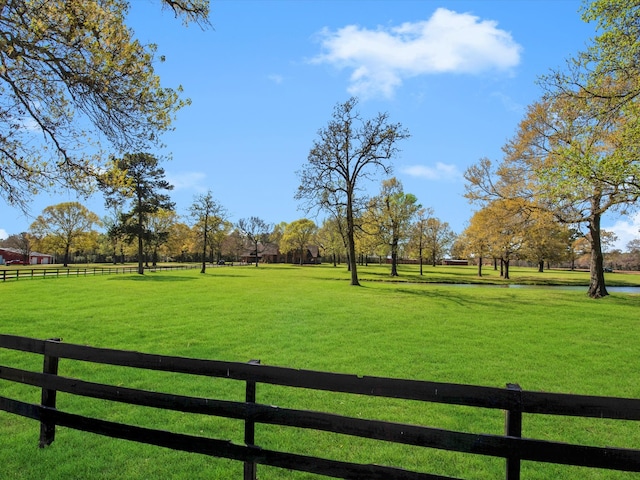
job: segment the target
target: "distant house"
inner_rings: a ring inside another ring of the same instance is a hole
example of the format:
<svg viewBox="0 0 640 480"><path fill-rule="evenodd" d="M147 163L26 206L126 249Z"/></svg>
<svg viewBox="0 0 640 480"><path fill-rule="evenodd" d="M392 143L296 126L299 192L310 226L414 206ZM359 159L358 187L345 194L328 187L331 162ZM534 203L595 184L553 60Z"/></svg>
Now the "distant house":
<svg viewBox="0 0 640 480"><path fill-rule="evenodd" d="M272 243L258 244L257 261L260 263L287 263L300 264L300 254L299 250L294 251L287 254L282 254L276 244ZM321 264L321 259L319 252L319 247L315 245L308 245L304 253L303 264ZM242 262L251 264L256 262L256 253L255 246L246 247L241 257Z"/></svg>
<svg viewBox="0 0 640 480"><path fill-rule="evenodd" d="M23 251L19 249L4 247L0 248L0 249L0 264L4 265L12 261L18 261L33 265L42 264L52 264L54 256L33 251L26 255Z"/></svg>
<svg viewBox="0 0 640 480"><path fill-rule="evenodd" d="M303 259L302 263L307 264L321 264L321 257L319 251L319 247L316 245L307 245L303 253ZM297 250L289 253L287 260L295 264L300 264L300 252L301 251Z"/></svg>
<svg viewBox="0 0 640 480"><path fill-rule="evenodd" d="M443 265L466 266L469 264L468 260L464 259L444 259L442 262Z"/></svg>
<svg viewBox="0 0 640 480"><path fill-rule="evenodd" d="M283 256L280 253L277 245L272 243L258 243L257 250L253 244L245 246L245 248L241 256L241 261L244 263L256 263L256 253L257 255L257 263L280 263L285 261Z"/></svg>

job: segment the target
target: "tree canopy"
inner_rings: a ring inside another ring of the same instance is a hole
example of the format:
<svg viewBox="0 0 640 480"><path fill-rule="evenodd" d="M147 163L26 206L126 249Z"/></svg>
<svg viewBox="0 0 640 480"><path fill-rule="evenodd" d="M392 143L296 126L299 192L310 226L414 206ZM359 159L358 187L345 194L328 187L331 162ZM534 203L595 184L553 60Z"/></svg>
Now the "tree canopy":
<svg viewBox="0 0 640 480"><path fill-rule="evenodd" d="M113 183L103 185L108 206L123 206L129 202L130 210L120 215L120 229L129 239L138 238L138 274L144 274L144 242L151 240L150 217L161 210L173 210L174 204L167 193L162 192L174 189L164 178L164 169L158 166L158 159L149 153L139 153L135 154L126 154L121 158L113 160L112 167L106 177L116 179Z"/></svg>
<svg viewBox="0 0 640 480"><path fill-rule="evenodd" d="M92 230L93 226L100 223L99 217L78 202L64 202L59 204L46 207L42 213L32 224L30 228L36 238L41 242L47 243L51 247L62 250L64 254L63 266L68 266L71 247L77 247L80 240Z"/></svg>
<svg viewBox="0 0 640 480"><path fill-rule="evenodd" d="M127 0L7 0L0 3L0 198L25 210L31 195L58 185L88 191L94 179L99 178L106 159L102 152L110 150L119 155L126 151L143 151L159 144L161 134L170 129L176 111L189 102L179 97L181 88L164 88L154 70L154 63L164 58L156 56L156 45L139 43L124 22L130 5ZM162 4L171 9L186 22L195 22L205 26L208 22L209 0L161 0Z"/></svg>
<svg viewBox="0 0 640 480"><path fill-rule="evenodd" d="M367 215L370 219L369 224L376 229L375 234L385 244L389 247L391 255L391 276L398 276L397 264L399 243L408 239L411 229L413 218L421 207L415 195L409 193L405 193L401 182L394 177L382 181L380 194L371 199Z"/></svg>
<svg viewBox="0 0 640 480"><path fill-rule="evenodd" d="M611 210L626 213L636 207L640 194L640 121L640 74L640 65L638 61L640 26L637 21L640 5L637 0L595 0L584 8L583 18L588 21L596 21L601 32L588 48L567 61L567 68L541 78L545 93L539 101L530 106L515 135L504 148L504 161L493 171L490 161L484 159L467 171L466 176L471 185L468 195L472 199L486 202L492 199L518 199L535 202L535 207L549 211L561 222L571 225L586 224L591 248L589 297L598 298L607 295L603 263L601 221L604 214Z"/></svg>
<svg viewBox="0 0 640 480"><path fill-rule="evenodd" d="M315 223L309 219L304 218L293 221L286 226L280 242L280 250L284 253L286 253L298 250L300 255L299 264L303 265L305 258L305 248L308 246L318 229Z"/></svg>

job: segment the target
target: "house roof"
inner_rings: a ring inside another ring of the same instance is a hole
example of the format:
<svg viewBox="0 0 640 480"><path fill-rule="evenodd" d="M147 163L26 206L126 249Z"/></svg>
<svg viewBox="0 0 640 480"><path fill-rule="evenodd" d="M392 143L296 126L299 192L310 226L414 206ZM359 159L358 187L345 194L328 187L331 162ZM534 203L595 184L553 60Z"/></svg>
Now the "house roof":
<svg viewBox="0 0 640 480"><path fill-rule="evenodd" d="M319 251L319 246L315 245L307 245L307 249L308 249L313 258L317 258L320 256Z"/></svg>
<svg viewBox="0 0 640 480"><path fill-rule="evenodd" d="M16 254L19 255L24 255L24 251L19 249L7 247L0 247L0 252L4 251L10 253ZM48 254L32 251L28 253L30 257L36 257L41 256L52 257L52 255Z"/></svg>
<svg viewBox="0 0 640 480"><path fill-rule="evenodd" d="M273 243L258 243L258 256L259 258L266 255L279 255L279 250L278 245ZM242 256L254 256L256 252L255 251L255 247L252 243L252 245L245 245L245 249Z"/></svg>

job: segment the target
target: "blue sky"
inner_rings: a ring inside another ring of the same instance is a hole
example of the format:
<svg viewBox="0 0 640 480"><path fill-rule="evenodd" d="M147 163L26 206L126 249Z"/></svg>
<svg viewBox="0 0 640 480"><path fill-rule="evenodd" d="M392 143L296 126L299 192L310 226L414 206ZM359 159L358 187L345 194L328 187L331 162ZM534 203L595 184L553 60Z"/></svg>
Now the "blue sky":
<svg viewBox="0 0 640 480"><path fill-rule="evenodd" d="M173 157L164 164L168 180L176 187L172 194L179 214L185 214L195 195L209 190L228 211L232 221L256 215L269 223L290 222L306 215L293 198L300 180L296 174L303 166L318 130L329 122L334 106L353 95L359 97L359 110L365 118L387 111L392 122L400 122L412 136L400 144L401 154L393 160L394 174L403 184L405 192L415 194L422 205L429 208L459 234L476 207L465 200L463 171L484 156L499 162L503 145L515 132L527 106L541 97L537 78L564 63L565 59L585 47L595 33L595 26L579 19L580 0L211 0L211 29L202 30L194 24L186 28L155 0L133 0L128 23L142 42L158 44L158 53L167 59L156 68L167 88L181 85L192 104L178 113L174 131L164 137L167 149L151 153ZM0 235L24 231L45 206L76 199L70 194L38 196L31 205L31 217L4 205L0 223ZM620 246L639 235L640 215L633 218L606 218L602 225L617 232ZM104 215L103 200L98 196L84 203L100 215ZM368 189L376 194L380 182L372 182Z"/></svg>

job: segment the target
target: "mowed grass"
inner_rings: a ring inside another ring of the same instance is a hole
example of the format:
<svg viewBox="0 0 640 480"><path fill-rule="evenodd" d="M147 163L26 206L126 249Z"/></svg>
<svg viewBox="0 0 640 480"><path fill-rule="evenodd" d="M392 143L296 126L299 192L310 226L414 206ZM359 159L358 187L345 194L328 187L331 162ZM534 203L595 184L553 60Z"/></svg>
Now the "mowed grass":
<svg viewBox="0 0 640 480"><path fill-rule="evenodd" d="M360 269L363 287L350 287L346 268L327 265L312 267L260 266L210 268L204 276L196 270L129 275L23 280L0 284L0 332L42 338L62 337L65 342L170 355L244 362L259 358L263 364L317 370L504 387L506 383L519 383L523 389L640 398L640 385L636 380L640 363L640 294L614 294L598 301L587 299L586 288L575 290L444 285L452 281L475 282L474 267L426 267L422 277L415 266L401 266L401 278L389 279L389 266L371 265ZM4 478L191 479L242 479L241 463L183 453L59 428L55 442L48 449L37 449L38 423L0 412L0 456ZM284 427L257 426L256 442L263 447L364 463L377 463L468 479L504 478L504 460L410 447ZM258 385L258 402L479 433L501 434L504 429L504 412L337 394ZM59 394L59 408L110 420L242 442L243 422L139 408ZM206 397L243 401L244 386L241 382L92 365L61 360L60 374L140 388ZM542 439L640 449L640 430L637 423L524 415L524 436ZM631 479L634 474L523 462L523 479ZM512 269L512 283L587 285L589 275L583 272L537 272L531 269ZM41 358L0 349L0 363L40 370ZM38 403L39 391L0 381L0 394ZM305 474L258 466L260 480L322 478ZM606 274L610 284L640 284L638 275ZM505 283L487 267L482 282Z"/></svg>

